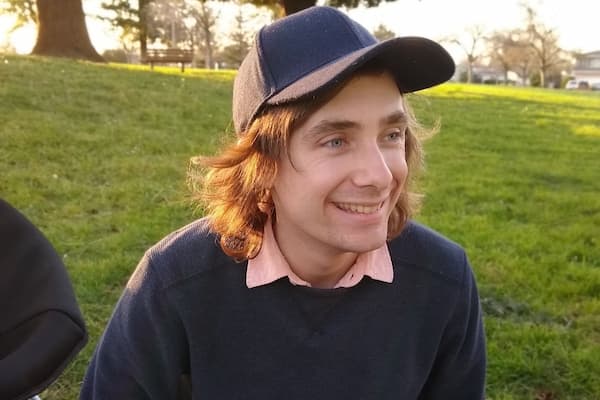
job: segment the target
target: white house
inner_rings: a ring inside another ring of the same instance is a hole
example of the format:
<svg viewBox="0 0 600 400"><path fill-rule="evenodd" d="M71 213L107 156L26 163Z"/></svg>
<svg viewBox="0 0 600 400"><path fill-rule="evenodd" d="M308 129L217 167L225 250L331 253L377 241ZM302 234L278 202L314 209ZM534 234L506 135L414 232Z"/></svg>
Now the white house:
<svg viewBox="0 0 600 400"><path fill-rule="evenodd" d="M600 51L596 51L592 52L586 53L580 55L576 57L576 61L575 65L573 69L573 75L577 81L587 81L591 85L595 83L600 83Z"/></svg>

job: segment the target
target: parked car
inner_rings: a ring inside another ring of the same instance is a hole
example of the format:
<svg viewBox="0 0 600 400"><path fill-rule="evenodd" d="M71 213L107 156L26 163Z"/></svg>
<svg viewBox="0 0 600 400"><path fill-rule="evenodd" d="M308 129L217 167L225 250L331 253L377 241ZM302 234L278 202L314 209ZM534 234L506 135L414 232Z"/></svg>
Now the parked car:
<svg viewBox="0 0 600 400"><path fill-rule="evenodd" d="M598 91L600 91L600 82L596 82L591 85L591 90Z"/></svg>
<svg viewBox="0 0 600 400"><path fill-rule="evenodd" d="M573 79L566 82L565 89L570 90L577 89L582 90L586 90L590 89L590 85L587 81L579 80L580 81Z"/></svg>
<svg viewBox="0 0 600 400"><path fill-rule="evenodd" d="M577 87L577 81L573 79L566 81L565 89L569 90L576 89Z"/></svg>

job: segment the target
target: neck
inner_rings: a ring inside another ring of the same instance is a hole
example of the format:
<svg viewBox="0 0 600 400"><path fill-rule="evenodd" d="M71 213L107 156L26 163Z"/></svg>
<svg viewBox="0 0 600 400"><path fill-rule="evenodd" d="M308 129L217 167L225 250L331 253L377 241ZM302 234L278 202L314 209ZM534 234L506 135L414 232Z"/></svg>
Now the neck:
<svg viewBox="0 0 600 400"><path fill-rule="evenodd" d="M292 257L292 259L288 259L288 255L284 255L294 273L304 280L310 283L312 287L321 288L333 288L354 264L358 255L355 253L343 253L336 256L332 257L327 261L318 257L313 257L315 254L308 254L304 257Z"/></svg>
<svg viewBox="0 0 600 400"><path fill-rule="evenodd" d="M318 248L311 246L304 242L300 243L296 241L292 243L279 236L274 226L274 235L280 250L293 272L305 281L310 283L312 287L321 288L333 288L352 266L358 257L358 253L336 251L332 249Z"/></svg>

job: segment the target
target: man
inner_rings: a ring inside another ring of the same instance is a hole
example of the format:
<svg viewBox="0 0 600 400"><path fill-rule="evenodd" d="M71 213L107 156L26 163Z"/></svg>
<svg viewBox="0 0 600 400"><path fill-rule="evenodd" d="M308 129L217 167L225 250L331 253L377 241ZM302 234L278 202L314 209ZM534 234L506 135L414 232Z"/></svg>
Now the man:
<svg viewBox="0 0 600 400"><path fill-rule="evenodd" d="M81 399L168 399L182 396L182 376L196 399L482 399L485 373L485 347L479 302L474 279L463 249L438 234L410 220L417 198L407 191L421 160L416 124L403 94L442 83L452 76L455 66L444 48L424 38L406 37L379 43L363 27L332 7L313 7L262 28L234 83L233 116L237 140L219 155L199 161L208 169L204 177L191 176L207 216L173 233L147 252L131 279L97 347L82 388Z"/></svg>

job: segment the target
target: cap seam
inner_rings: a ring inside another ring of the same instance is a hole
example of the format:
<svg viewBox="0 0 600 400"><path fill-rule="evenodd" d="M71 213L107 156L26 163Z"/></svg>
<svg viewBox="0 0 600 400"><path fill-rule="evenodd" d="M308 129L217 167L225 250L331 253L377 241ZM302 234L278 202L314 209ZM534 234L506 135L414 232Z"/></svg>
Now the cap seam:
<svg viewBox="0 0 600 400"><path fill-rule="evenodd" d="M361 46L365 46L365 44L361 41L359 36L356 33L354 29L350 26L350 22L348 21L349 17L345 14L341 14L337 12L331 12L331 11L335 11L329 7L331 14L336 16L336 17L344 22L344 27L345 25L346 29L350 31L353 36L358 42ZM367 45L370 46L374 44L377 44L377 40L375 43Z"/></svg>
<svg viewBox="0 0 600 400"><path fill-rule="evenodd" d="M361 49L358 49L349 54L343 56L320 65L304 75L306 77L322 68L326 67L330 64L337 63L344 59L353 55L357 52L368 49L365 54L363 54L356 59L351 63L342 71L339 73L344 74L349 72L353 72L354 70L353 66L357 63L358 59L362 58L369 52L373 50L372 46L378 45L378 42ZM303 98L323 88L321 87L305 93L299 98ZM296 82L292 82L292 83L278 91L275 95L279 95L283 91L293 85ZM265 101L269 105L268 101L270 101L273 96ZM328 85L335 83L332 81L325 84Z"/></svg>
<svg viewBox="0 0 600 400"><path fill-rule="evenodd" d="M347 15L343 14L339 14L336 10L330 7L323 7L326 9L334 16L343 22L345 27L351 34L355 39L361 47L352 51L353 52L345 55L328 61L320 64L316 66L312 69L304 72L301 77L298 78L294 81L285 85L285 87L279 87L279 82L275 82L278 89L275 91L271 91L264 101L263 104L269 100L272 96L282 91L300 79L307 76L329 64L340 61L340 60L349 56L355 52L360 50L366 46L369 47L377 44L377 41L371 44L366 45L361 41L359 37L350 25ZM269 71L270 75L271 73L270 69Z"/></svg>
<svg viewBox="0 0 600 400"><path fill-rule="evenodd" d="M240 131L246 130L251 124L254 119L270 98L274 95L275 91L273 88L273 83L277 84L275 80L269 64L264 54L262 47L262 40L261 38L265 28L263 26L255 36L255 47L258 54L259 69L265 72L264 77L269 79L269 82L265 82L268 86L268 92L263 94L261 100L251 113L248 116L246 120L240 125Z"/></svg>
<svg viewBox="0 0 600 400"><path fill-rule="evenodd" d="M279 84L275 80L272 72L271 67L267 61L267 57L264 57L264 53L262 47L262 35L264 31L264 26L258 33L255 40L256 44L257 51L259 52L259 63L264 63L265 69L269 76L269 91L264 98L267 99L272 96L274 92L272 83L274 83L276 87ZM264 100L260 105L264 104Z"/></svg>

